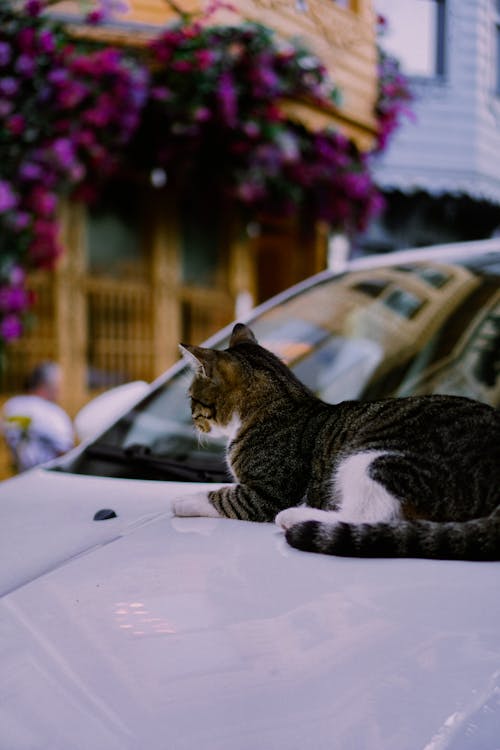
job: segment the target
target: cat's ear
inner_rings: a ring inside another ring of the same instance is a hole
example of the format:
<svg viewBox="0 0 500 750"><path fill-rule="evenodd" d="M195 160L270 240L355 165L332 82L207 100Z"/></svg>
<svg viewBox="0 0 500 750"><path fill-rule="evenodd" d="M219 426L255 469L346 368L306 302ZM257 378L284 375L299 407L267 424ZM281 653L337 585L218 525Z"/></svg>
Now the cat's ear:
<svg viewBox="0 0 500 750"><path fill-rule="evenodd" d="M184 360L190 367L196 371L201 371L206 377L210 377L213 367L216 354L214 351L200 347L187 345L188 344L179 344L179 350Z"/></svg>
<svg viewBox="0 0 500 750"><path fill-rule="evenodd" d="M257 340L250 328L243 324L239 323L234 326L229 343L230 347L234 346L241 343L252 343L256 344Z"/></svg>

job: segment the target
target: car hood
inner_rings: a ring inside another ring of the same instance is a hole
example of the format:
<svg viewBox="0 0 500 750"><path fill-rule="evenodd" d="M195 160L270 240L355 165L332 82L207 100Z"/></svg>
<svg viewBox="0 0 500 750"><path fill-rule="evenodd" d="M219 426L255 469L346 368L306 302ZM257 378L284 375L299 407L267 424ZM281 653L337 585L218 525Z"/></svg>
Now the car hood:
<svg viewBox="0 0 500 750"><path fill-rule="evenodd" d="M236 750L314 748L318 750L492 750L497 747L500 723L500 565L493 563L434 562L422 560L350 560L303 553L289 548L275 526L219 519L171 518L163 483L126 482L136 487L136 512L120 494L120 480L110 480L109 488L100 478L98 490L89 480L89 509L122 500L119 517L102 523L117 526L89 545L82 537L82 551L14 588L0 599L0 745L11 750L143 750ZM77 501L67 515L77 521L81 510ZM144 498L146 483L152 495Z"/></svg>
<svg viewBox="0 0 500 750"><path fill-rule="evenodd" d="M0 596L92 549L109 543L158 515L170 510L171 498L197 490L205 485L186 483L172 483L73 475L39 467L0 484ZM104 509L114 510L116 518L99 521L94 520L95 513Z"/></svg>

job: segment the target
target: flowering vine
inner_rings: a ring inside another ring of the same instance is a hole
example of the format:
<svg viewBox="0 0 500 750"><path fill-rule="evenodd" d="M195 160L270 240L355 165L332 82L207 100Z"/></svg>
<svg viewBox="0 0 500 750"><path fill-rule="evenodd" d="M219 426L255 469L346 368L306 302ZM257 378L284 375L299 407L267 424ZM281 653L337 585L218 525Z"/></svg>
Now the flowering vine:
<svg viewBox="0 0 500 750"><path fill-rule="evenodd" d="M351 142L332 130L314 134L288 119L279 103L286 98L304 100L327 106L338 103L339 93L319 60L297 45L277 41L271 29L253 23L224 27L205 27L197 23L180 23L161 34L152 44L152 84L149 105L149 122L154 123L153 132L145 141L152 144L152 157L160 165L172 170L186 169L188 163L208 163L211 154L215 161L208 167L211 174L217 176L232 197L255 210L291 211L306 204L314 219L320 218L334 224L355 228L362 227L377 205L377 194L368 172L366 161Z"/></svg>
<svg viewBox="0 0 500 750"><path fill-rule="evenodd" d="M25 314L34 300L25 286L26 268L52 268L60 252L57 215L61 195L72 194L84 199L93 196L100 182L127 163L147 173L159 167L174 175L185 175L202 163L232 198L255 211L267 210L289 212L305 207L313 218L353 230L363 227L380 203L368 166L368 157L360 153L351 141L330 129L315 134L288 119L281 104L284 99L300 99L329 107L338 102L339 93L321 62L300 46L277 41L272 31L257 24L215 27L186 18L158 35L141 58L129 51L72 40L63 26L43 12L50 0L17 0L22 5L0 0L0 150L3 156L0 183L0 344L22 335ZM378 148L383 149L398 117L401 89L385 75L377 112L380 124ZM102 13L94 9L87 22L98 22ZM121 0L104 0L109 6Z"/></svg>
<svg viewBox="0 0 500 750"><path fill-rule="evenodd" d="M58 239L57 208L61 196L78 188L84 193L95 187L96 182L112 172L125 145L138 125L141 110L147 95L147 72L117 49L77 45L72 42L61 25L42 16L43 4L38 0L27 0L22 13L16 12L10 3L0 0L0 150L2 157L0 190L0 342L17 338L23 331L23 315L34 299L26 290L24 268L52 268L61 251Z"/></svg>

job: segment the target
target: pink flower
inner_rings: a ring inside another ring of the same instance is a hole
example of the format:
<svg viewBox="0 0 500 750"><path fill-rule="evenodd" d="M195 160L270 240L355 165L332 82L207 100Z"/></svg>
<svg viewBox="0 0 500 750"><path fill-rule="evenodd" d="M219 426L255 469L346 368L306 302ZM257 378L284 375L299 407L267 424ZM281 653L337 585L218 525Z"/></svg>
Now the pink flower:
<svg viewBox="0 0 500 750"><path fill-rule="evenodd" d="M192 61L188 60L177 60L172 62L170 67L177 72L182 73L187 73L191 72L194 66Z"/></svg>
<svg viewBox="0 0 500 750"><path fill-rule="evenodd" d="M40 186L36 186L32 192L30 202L36 214L44 218L48 218L54 215L57 205L57 196Z"/></svg>
<svg viewBox="0 0 500 750"><path fill-rule="evenodd" d="M97 9L93 10L87 14L86 19L87 23L91 25L97 25L101 23L105 19L105 15L103 9Z"/></svg>
<svg viewBox="0 0 500 750"><path fill-rule="evenodd" d="M66 80L60 87L57 96L57 102L59 106L65 109L72 109L81 103L88 94L89 91L87 86L80 81L70 80Z"/></svg>
<svg viewBox="0 0 500 750"><path fill-rule="evenodd" d="M262 199L266 196L266 191L264 186L260 183L248 180L239 184L237 187L236 192L237 196L245 203L250 204Z"/></svg>
<svg viewBox="0 0 500 750"><path fill-rule="evenodd" d="M244 132L247 137L252 139L256 138L260 135L261 131L260 125L254 121L249 121L244 124L243 129Z"/></svg>
<svg viewBox="0 0 500 750"><path fill-rule="evenodd" d="M25 130L26 125L25 118L19 114L15 114L8 118L6 125L7 130L9 130L12 135L18 136L22 135Z"/></svg>
<svg viewBox="0 0 500 750"><path fill-rule="evenodd" d="M195 54L199 69L203 71L207 69L213 65L215 61L216 57L215 53L212 50L204 49L202 50L197 50Z"/></svg>
<svg viewBox="0 0 500 750"><path fill-rule="evenodd" d="M155 86L151 88L151 96L153 100L160 101L166 101L171 100L173 95L171 91L167 87L163 86Z"/></svg>
<svg viewBox="0 0 500 750"><path fill-rule="evenodd" d="M194 113L194 120L197 122L205 122L211 119L211 111L206 107L198 107Z"/></svg>

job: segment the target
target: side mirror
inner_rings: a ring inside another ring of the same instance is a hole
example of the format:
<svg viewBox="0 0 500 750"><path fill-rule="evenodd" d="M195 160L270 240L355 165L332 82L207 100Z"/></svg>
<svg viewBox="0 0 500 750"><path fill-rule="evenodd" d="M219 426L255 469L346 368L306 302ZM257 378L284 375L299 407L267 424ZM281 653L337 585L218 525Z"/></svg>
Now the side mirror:
<svg viewBox="0 0 500 750"><path fill-rule="evenodd" d="M103 431L124 414L145 395L150 386L145 381L134 381L111 389L99 395L83 407L77 414L74 420L75 431L80 441L85 441L95 437Z"/></svg>

